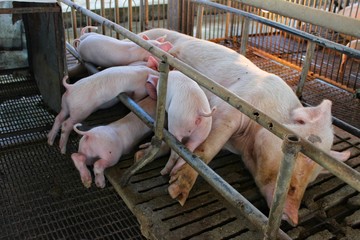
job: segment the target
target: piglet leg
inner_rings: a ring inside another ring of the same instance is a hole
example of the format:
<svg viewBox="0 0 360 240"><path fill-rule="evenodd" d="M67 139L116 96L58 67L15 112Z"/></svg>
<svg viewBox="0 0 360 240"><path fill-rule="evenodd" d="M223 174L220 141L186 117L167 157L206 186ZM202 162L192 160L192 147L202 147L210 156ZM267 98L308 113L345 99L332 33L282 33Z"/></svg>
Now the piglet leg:
<svg viewBox="0 0 360 240"><path fill-rule="evenodd" d="M104 188L106 184L105 185L105 180L104 171L105 169L110 167L114 165L118 162L117 159L110 160L102 159L98 159L94 164L93 170L95 175L95 182L96 186L100 188Z"/></svg>
<svg viewBox="0 0 360 240"><path fill-rule="evenodd" d="M68 139L70 134L73 129L74 124L79 121L75 120L75 122L73 119L69 118L62 123L61 131L61 135L59 143L59 146L62 154L65 154L66 152L66 147Z"/></svg>
<svg viewBox="0 0 360 240"><path fill-rule="evenodd" d="M172 169L178 160L179 159L180 159L178 154L175 151L171 150L171 153L169 159L166 164L164 168L162 169L160 173L162 174L160 175L164 175L169 174L169 173Z"/></svg>
<svg viewBox="0 0 360 240"><path fill-rule="evenodd" d="M199 146L198 146L194 152L199 157L207 164L212 160L239 127L239 116L240 112L228 105L223 104L223 106L218 108L220 110L215 112L214 111L212 128L210 133L206 140ZM173 199L177 199L181 205L184 205L193 186L196 180L198 173L188 164L184 164L176 171L172 171L170 181L169 180L170 185L168 188L168 192Z"/></svg>
<svg viewBox="0 0 360 240"><path fill-rule="evenodd" d="M48 144L52 146L56 137L57 134L61 126L62 122L64 122L64 121L68 115L67 110L66 112L63 108L56 117L52 128L50 132L49 132L47 136L48 138Z"/></svg>
<svg viewBox="0 0 360 240"><path fill-rule="evenodd" d="M77 168L80 174L83 185L87 188L89 188L91 185L92 180L90 171L88 170L86 162L86 156L80 153L73 153L71 156L72 159L76 168Z"/></svg>

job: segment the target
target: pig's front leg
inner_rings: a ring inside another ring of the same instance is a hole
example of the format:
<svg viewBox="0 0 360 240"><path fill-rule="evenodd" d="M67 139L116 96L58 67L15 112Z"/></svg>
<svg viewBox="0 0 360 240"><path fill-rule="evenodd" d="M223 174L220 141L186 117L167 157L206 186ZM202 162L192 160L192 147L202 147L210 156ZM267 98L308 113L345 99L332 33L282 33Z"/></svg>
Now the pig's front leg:
<svg viewBox="0 0 360 240"><path fill-rule="evenodd" d="M90 171L88 170L87 166L86 157L84 154L78 153L73 153L71 156L72 159L76 168L77 168L80 174L83 185L87 188L90 188L92 180Z"/></svg>
<svg viewBox="0 0 360 240"><path fill-rule="evenodd" d="M230 138L238 129L240 125L241 113L226 103L219 105L218 110L214 112L211 132L205 141L195 149L194 153L198 156L207 164L211 161L222 148ZM179 171L171 171L170 185L168 191L171 197L178 200L181 205L184 205L187 198L196 180L198 174L189 164L185 164L177 170Z"/></svg>

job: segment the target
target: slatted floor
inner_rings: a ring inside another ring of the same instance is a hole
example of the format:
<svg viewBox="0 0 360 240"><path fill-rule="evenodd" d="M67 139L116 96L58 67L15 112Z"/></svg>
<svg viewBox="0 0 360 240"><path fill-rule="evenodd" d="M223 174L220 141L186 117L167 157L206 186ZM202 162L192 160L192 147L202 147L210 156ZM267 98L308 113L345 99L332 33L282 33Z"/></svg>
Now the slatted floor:
<svg viewBox="0 0 360 240"><path fill-rule="evenodd" d="M125 188L118 187L119 175L132 164L132 155L126 156L113 168L106 173L110 180L105 189L98 189L94 186L87 190L82 186L79 175L70 158L70 153L77 151L79 136L71 135L67 155L61 155L57 147L47 146L46 135L54 120L54 116L44 105L31 76L20 74L5 74L0 76L0 230L0 239L144 239L144 236L160 239L261 239L260 233L237 213L215 192L202 179L198 180L186 205L181 208L166 192L168 178L160 176L159 172L166 159L155 161L131 179L130 185ZM360 237L360 195L342 182L331 175L325 175L317 179L307 190L300 211L300 224L296 229L283 222L282 227L293 239L356 239ZM239 157L224 153L211 163L212 168L223 177L266 215L268 211L264 200L260 195L250 175L244 168ZM348 164L359 171L360 165L360 139L336 128L335 149L340 150L350 149L352 154ZM299 73L255 54L249 54L250 59L266 70L278 74L290 84L298 80ZM85 124L94 125L111 122L120 117L123 111L119 105L111 110L92 115ZM324 96L316 92L313 97L303 94L315 102ZM309 87L309 93L315 90ZM15 85L22 88L15 89Z"/></svg>

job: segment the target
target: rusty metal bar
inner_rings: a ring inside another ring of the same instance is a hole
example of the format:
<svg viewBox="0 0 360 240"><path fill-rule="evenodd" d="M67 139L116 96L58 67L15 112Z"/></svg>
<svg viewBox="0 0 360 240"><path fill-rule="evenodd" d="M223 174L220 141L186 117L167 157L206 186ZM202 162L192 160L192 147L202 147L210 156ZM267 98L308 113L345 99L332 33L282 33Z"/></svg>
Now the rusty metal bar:
<svg viewBox="0 0 360 240"><path fill-rule="evenodd" d="M132 20L133 18L133 14L132 10L133 12L132 5L132 0L128 0L128 28L131 32L133 28Z"/></svg>
<svg viewBox="0 0 360 240"><path fill-rule="evenodd" d="M74 8L71 8L71 16L73 24L72 29L73 27L73 36L75 40L77 37L77 19L76 14Z"/></svg>
<svg viewBox="0 0 360 240"><path fill-rule="evenodd" d="M120 24L120 13L119 4L119 0L115 0L115 7L114 5L115 10L114 8L115 14L115 23ZM120 39L120 34L118 33L116 33L116 38L119 39Z"/></svg>
<svg viewBox="0 0 360 240"><path fill-rule="evenodd" d="M266 216L255 207L229 184L203 162L200 158L196 156L186 148L174 136L164 129L163 131L164 137L164 141L176 152L183 158L213 187L219 192L234 206L238 209L256 226L264 231L267 220ZM144 111L129 97L125 93L121 93L118 97L122 103L138 116L148 127L154 130L154 120ZM278 233L281 239L292 239L285 233L279 229Z"/></svg>
<svg viewBox="0 0 360 240"><path fill-rule="evenodd" d="M163 131L165 124L165 111L166 101L167 87L167 83L169 68L169 63L162 61L159 66L159 70L160 74L159 83L157 103L156 114L156 120L154 129L155 135L152 139L151 144L153 149L141 159L133 164L131 167L126 170L121 180L122 187L123 186L127 185L131 177L138 171L152 161L153 161L160 148L163 138Z"/></svg>
<svg viewBox="0 0 360 240"><path fill-rule="evenodd" d="M299 97L301 97L307 76L310 68L312 59L315 51L315 43L310 41L309 40L307 44L306 55L305 60L303 65L300 77L300 80L297 87L296 91L296 95Z"/></svg>
<svg viewBox="0 0 360 240"><path fill-rule="evenodd" d="M20 7L18 8L0 8L0 14L23 14L34 13L53 12L61 12L61 8L59 7Z"/></svg>
<svg viewBox="0 0 360 240"><path fill-rule="evenodd" d="M90 10L90 0L86 0L86 9ZM87 25L90 26L92 25L91 18L90 19L87 15L86 20L87 18Z"/></svg>
<svg viewBox="0 0 360 240"><path fill-rule="evenodd" d="M295 165L297 155L301 148L300 140L297 136L293 135L287 135L284 139L283 143L282 148L284 155L280 165L275 187L273 201L270 209L269 218L266 229L264 239L277 239L277 230L279 229L282 215L287 194L290 184L292 175Z"/></svg>

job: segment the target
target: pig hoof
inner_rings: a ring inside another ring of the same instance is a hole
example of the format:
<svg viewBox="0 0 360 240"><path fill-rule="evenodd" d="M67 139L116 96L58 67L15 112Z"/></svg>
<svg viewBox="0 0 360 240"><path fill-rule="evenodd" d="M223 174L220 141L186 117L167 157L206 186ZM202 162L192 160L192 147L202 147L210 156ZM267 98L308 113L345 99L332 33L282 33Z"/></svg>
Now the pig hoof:
<svg viewBox="0 0 360 240"><path fill-rule="evenodd" d="M170 181L170 185L168 188L169 195L174 199L178 199L177 200L182 206L184 205L195 182L198 175L196 171L192 169L190 165L186 164L184 164L175 174L171 176Z"/></svg>
<svg viewBox="0 0 360 240"><path fill-rule="evenodd" d="M91 182L92 184L91 178L89 179L82 179L82 181L83 185L87 188L90 188L91 186Z"/></svg>
<svg viewBox="0 0 360 240"><path fill-rule="evenodd" d="M165 168L160 171L161 175L165 175L169 174L169 170Z"/></svg>
<svg viewBox="0 0 360 240"><path fill-rule="evenodd" d="M100 188L104 188L106 184L105 183L105 179L104 175L98 174L95 175L95 180L96 186Z"/></svg>

